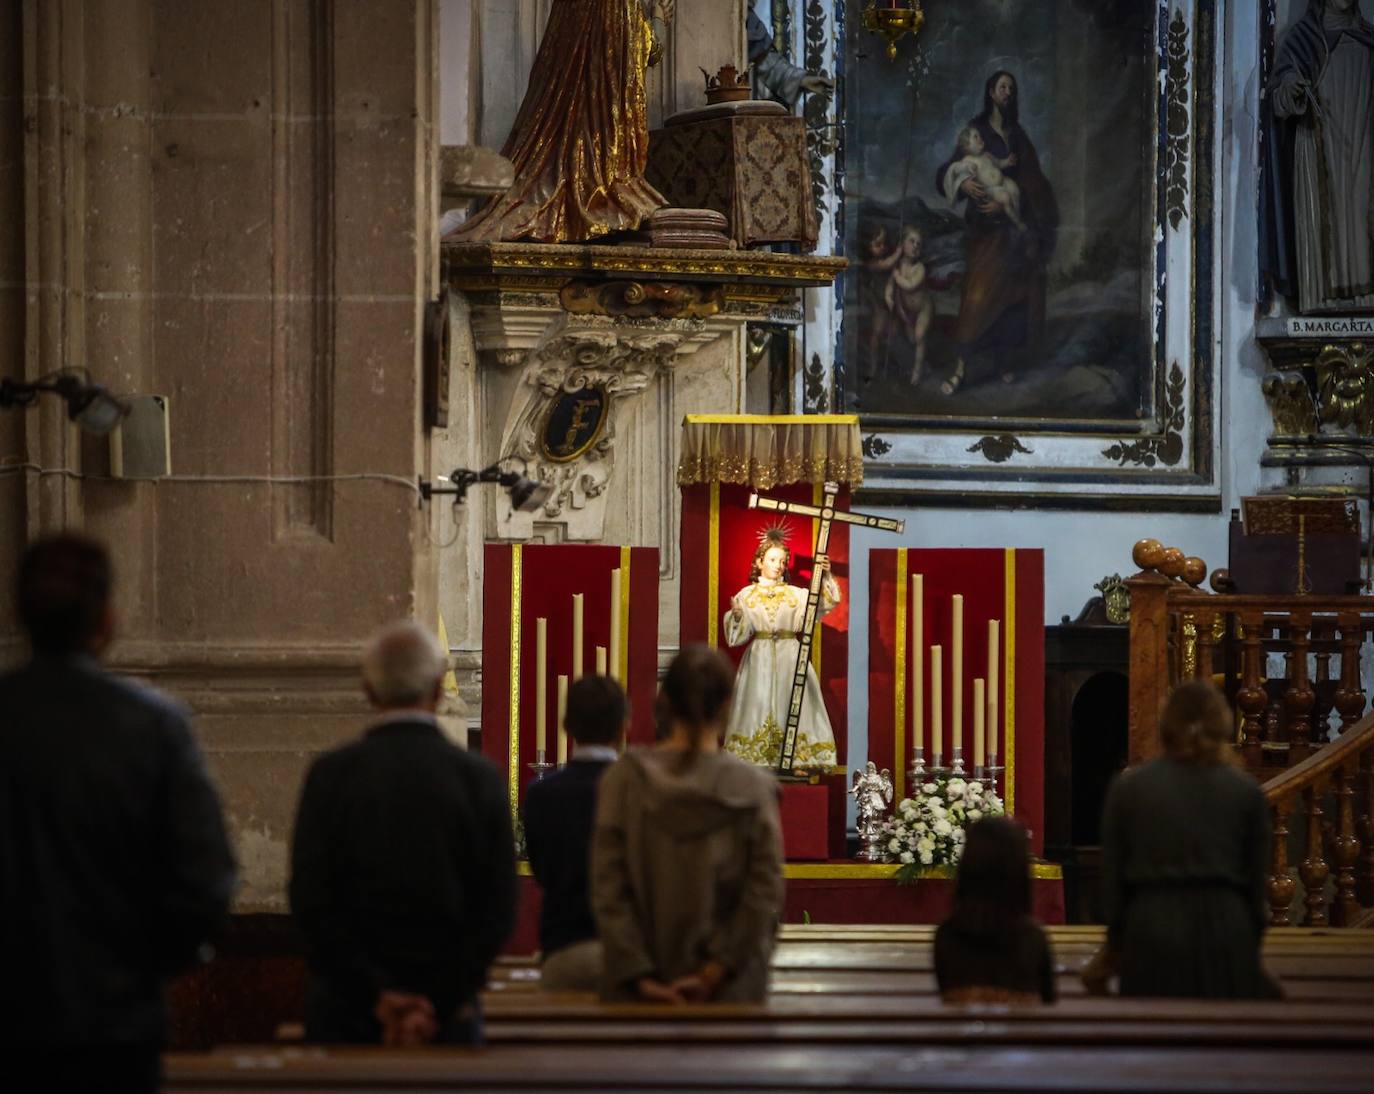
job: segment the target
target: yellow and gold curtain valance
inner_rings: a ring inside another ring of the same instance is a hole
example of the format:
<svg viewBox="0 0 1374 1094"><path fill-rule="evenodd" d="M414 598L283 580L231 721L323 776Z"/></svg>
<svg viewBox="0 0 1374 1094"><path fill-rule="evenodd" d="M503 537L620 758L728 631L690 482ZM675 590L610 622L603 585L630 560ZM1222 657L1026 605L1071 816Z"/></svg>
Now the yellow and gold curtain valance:
<svg viewBox="0 0 1374 1094"><path fill-rule="evenodd" d="M834 482L852 486L862 483L863 461L858 417L853 415L689 415L684 419L678 485L717 482L744 484L760 489L769 489L778 484Z"/></svg>

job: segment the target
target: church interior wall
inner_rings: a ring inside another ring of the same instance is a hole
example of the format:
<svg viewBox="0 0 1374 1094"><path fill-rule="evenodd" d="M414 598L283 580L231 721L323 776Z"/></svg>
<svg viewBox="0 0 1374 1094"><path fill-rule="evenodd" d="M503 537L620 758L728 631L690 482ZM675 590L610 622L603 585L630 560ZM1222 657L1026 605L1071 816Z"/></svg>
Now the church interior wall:
<svg viewBox="0 0 1374 1094"><path fill-rule="evenodd" d="M301 776L310 757L357 732L367 709L357 682L357 650L378 623L401 616L436 619L434 557L412 483L428 467L429 442L420 428L421 315L438 276L432 155L436 34L431 3L181 4L127 0L95 5L4 3L0 8L0 107L22 123L0 127L0 333L4 374L32 379L75 366L117 392L163 394L169 405L171 476L155 482L111 479L107 441L78 433L56 399L0 418L0 459L70 472L0 476L0 569L12 574L24 538L77 527L111 544L120 635L107 656L112 669L149 680L188 703L222 794L243 871L241 910L283 909L286 851ZM288 476L356 476L327 488L264 481ZM21 649L6 602L3 654Z"/></svg>
<svg viewBox="0 0 1374 1094"><path fill-rule="evenodd" d="M437 284L431 151L435 115L441 142L501 145L519 103L550 0L418 0L405 4L261 4L252 20L230 7L117 0L63 24L52 6L0 1L0 107L14 123L0 128L0 373L31 378L76 361L116 388L170 395L174 472L188 476L382 472L406 481L492 460L481 432L509 391L477 381L477 354L461 301L455 301L451 426L423 440L417 385L422 305ZM226 800L247 882L240 908L282 907L286 839L300 777L311 756L357 730L363 713L355 672L358 645L378 621L408 614L435 622L435 588L469 685L479 664L481 543L497 512L494 493L420 512L411 493L379 482L342 484L331 493L253 483L134 483L0 474L0 565L10 573L26 538L58 527L82 527L114 543L126 640L114 649L113 667L148 677L190 701ZM1046 623L1077 614L1101 576L1131 570L1130 545L1147 534L1224 566L1228 509L1267 484L1258 467L1270 421L1258 385L1265 366L1255 339L1258 5L1226 4L1225 124L1218 204L1222 214L1222 499L1217 514L921 507L903 510L906 546L1039 547L1046 549ZM629 411L643 445L620 464L673 471L662 452L685 412L756 410L763 386L735 387L728 365L744 352L738 332L705 346ZM650 78L651 120L700 101L700 72L742 55L745 0L680 0L664 63ZM47 404L39 412L0 415L0 469L28 461L103 476L107 456ZM604 539L665 547L660 618L676 620L675 523L634 500L608 515ZM330 84L312 84L309 48L291 18L329 12ZM856 531L849 589L852 619L867 618L868 549L895 543ZM850 765L863 762L866 688L850 688ZM867 679L865 630L854 627L850 677ZM807 292L808 330L824 329L825 293ZM19 649L14 630L0 632L0 659ZM0 589L0 617L11 618L9 584Z"/></svg>
<svg viewBox="0 0 1374 1094"><path fill-rule="evenodd" d="M1111 573L1130 573L1133 542L1150 535L1204 558L1211 569L1225 565L1229 509L1264 486L1259 465L1270 420L1259 387L1264 359L1253 337L1256 300L1256 131L1260 12L1249 5L1226 5L1225 118L1218 204L1222 219L1221 271L1223 298L1216 348L1222 359L1220 503L1215 513L1087 511L1052 508L1000 509L928 506L890 511L907 520L906 546L1041 547L1046 550L1046 622L1053 625L1066 615L1074 618L1093 593L1092 584ZM495 67L504 81L517 56L533 56L533 47L518 38L529 33L532 12L548 0L521 0L513 5L482 4L476 38L482 43L482 73ZM444 125L449 126L467 110L471 132L499 147L517 105L507 88L498 102L485 75L478 110L459 100L470 74L445 69L441 75ZM855 530L850 580L853 619L866 618L869 548L894 546L887 537ZM808 335L825 328L816 320L835 316L833 293L807 292ZM850 690L851 743L862 738L867 716L865 688ZM851 678L867 678L867 653L862 634L854 634L851 643ZM444 19L470 22L473 0L442 0ZM681 3L678 19L688 18L689 4ZM856 748L850 762L863 759ZM675 610L675 598L662 609Z"/></svg>

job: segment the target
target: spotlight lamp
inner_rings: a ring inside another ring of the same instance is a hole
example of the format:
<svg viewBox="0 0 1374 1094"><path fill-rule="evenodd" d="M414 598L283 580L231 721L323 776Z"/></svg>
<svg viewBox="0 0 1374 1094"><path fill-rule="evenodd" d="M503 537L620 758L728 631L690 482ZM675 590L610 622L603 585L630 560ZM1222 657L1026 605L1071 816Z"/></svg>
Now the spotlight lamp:
<svg viewBox="0 0 1374 1094"><path fill-rule="evenodd" d="M69 419L88 432L98 435L109 434L124 416L129 415L130 407L103 387L88 381L74 371L65 371L33 382L25 382L8 379L0 380L0 408L28 408L36 403L41 392L50 392L61 396L67 403Z"/></svg>
<svg viewBox="0 0 1374 1094"><path fill-rule="evenodd" d="M545 503L552 491L550 484L537 481L515 472L502 471L498 463L478 471L460 468L453 471L447 476L437 476L437 482L449 485L437 485L422 479L419 482L419 491L423 500L428 500L437 495L452 495L456 506L465 502L468 487L481 483L495 483L507 489L513 509L519 512L535 512Z"/></svg>

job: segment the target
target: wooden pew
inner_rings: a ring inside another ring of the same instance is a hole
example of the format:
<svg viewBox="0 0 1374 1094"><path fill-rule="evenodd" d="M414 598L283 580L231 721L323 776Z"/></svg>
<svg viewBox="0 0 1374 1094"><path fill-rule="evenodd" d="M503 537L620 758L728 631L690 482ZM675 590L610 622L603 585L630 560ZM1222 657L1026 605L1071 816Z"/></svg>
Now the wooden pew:
<svg viewBox="0 0 1374 1094"><path fill-rule="evenodd" d="M1292 1046L1170 1047L1077 1044L1028 1046L964 1043L940 1045L842 1045L766 1044L497 1046L485 1049L420 1051L269 1049L199 1056L173 1055L166 1058L166 1090L198 1094L250 1091L272 1094L311 1090L386 1092L477 1089L515 1092L728 1090L733 1091L1084 1091L1115 1092L1166 1091L1241 1094L1301 1091L1311 1094L1367 1094L1374 1052L1342 1049L1298 1051Z"/></svg>

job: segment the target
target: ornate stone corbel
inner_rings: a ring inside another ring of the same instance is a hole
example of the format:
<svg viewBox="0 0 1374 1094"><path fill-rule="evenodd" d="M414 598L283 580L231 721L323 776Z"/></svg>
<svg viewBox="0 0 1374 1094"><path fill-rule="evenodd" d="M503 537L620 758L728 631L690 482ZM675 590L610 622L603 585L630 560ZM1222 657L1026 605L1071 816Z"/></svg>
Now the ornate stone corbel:
<svg viewBox="0 0 1374 1094"><path fill-rule="evenodd" d="M616 448L616 419L627 401L649 388L661 371L672 367L683 343L699 334L700 320L656 321L638 324L596 316L565 316L554 322L527 356L502 434L501 447L509 468L554 487L543 509L533 514L512 511L507 498L498 499L497 522L501 537L530 538L537 523L554 521L565 526L566 540L601 540L605 518L606 488L613 470Z"/></svg>

